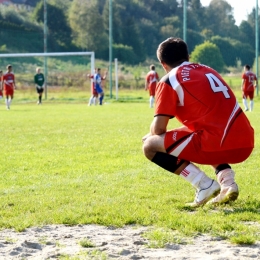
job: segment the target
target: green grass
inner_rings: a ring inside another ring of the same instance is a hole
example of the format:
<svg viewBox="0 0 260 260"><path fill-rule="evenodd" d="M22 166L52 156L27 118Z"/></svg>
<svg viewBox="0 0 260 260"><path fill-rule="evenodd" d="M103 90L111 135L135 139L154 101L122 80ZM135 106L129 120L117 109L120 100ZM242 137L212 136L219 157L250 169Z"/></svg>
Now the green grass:
<svg viewBox="0 0 260 260"><path fill-rule="evenodd" d="M185 203L194 200L194 190L190 185L180 178L163 170L146 159L142 153L142 145L141 138L148 132L153 116L153 110L149 109L147 92L142 91L129 95L141 97L142 102L132 103L106 99L107 105L87 107L89 93L81 92L67 92L66 98L73 98L73 101L65 100L65 93L57 93L57 98L46 100L41 107L36 105L35 93L28 93L28 100L24 100L26 94L17 91L10 112L6 110L2 99L0 105L1 142L0 147L0 229L11 228L21 231L28 227L50 224L96 224L119 227L134 224L154 227L146 235L150 240L150 247L163 247L167 242L184 243L184 238L189 238L204 233L223 238L237 244L251 244L258 240L260 235L260 195L259 191L260 177L259 169L260 117L260 109L259 96L255 100L255 111L247 114L255 130L255 148L249 159L243 163L231 166L237 172L236 179L240 188L240 198L233 204L216 207L205 207L194 210L185 207ZM214 172L207 166L200 167L214 178ZM175 120L171 120L170 127L179 126ZM55 94L50 92L50 97ZM240 100L240 92L237 99Z"/></svg>

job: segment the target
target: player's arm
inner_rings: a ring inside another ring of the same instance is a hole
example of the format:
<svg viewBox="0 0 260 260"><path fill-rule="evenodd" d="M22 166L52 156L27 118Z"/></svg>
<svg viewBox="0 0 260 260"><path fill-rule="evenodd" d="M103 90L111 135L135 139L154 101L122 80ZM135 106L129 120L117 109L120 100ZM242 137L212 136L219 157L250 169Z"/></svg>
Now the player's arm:
<svg viewBox="0 0 260 260"><path fill-rule="evenodd" d="M156 77L157 83L159 80L159 76L157 72L156 73Z"/></svg>
<svg viewBox="0 0 260 260"><path fill-rule="evenodd" d="M243 86L244 86L245 79L242 79L241 90L243 90Z"/></svg>
<svg viewBox="0 0 260 260"><path fill-rule="evenodd" d="M166 116L162 116L158 115L159 116L155 116L152 122L150 127L150 131L151 135L160 135L166 133L167 129L167 127L170 117Z"/></svg>
<svg viewBox="0 0 260 260"><path fill-rule="evenodd" d="M155 135L160 135L166 133L167 129L168 122L170 118L171 117L165 116L155 116L153 120L150 127L150 133L146 134L142 139L143 143L148 137Z"/></svg>
<svg viewBox="0 0 260 260"><path fill-rule="evenodd" d="M149 84L148 83L148 79L146 77L145 84L145 90L148 90Z"/></svg>
<svg viewBox="0 0 260 260"><path fill-rule="evenodd" d="M148 90L148 82L146 80L145 85L145 90Z"/></svg>
<svg viewBox="0 0 260 260"><path fill-rule="evenodd" d="M102 78L101 76L101 80L105 80L107 76L107 70Z"/></svg>
<svg viewBox="0 0 260 260"><path fill-rule="evenodd" d="M13 83L14 89L16 89L16 85L15 78L14 76Z"/></svg>
<svg viewBox="0 0 260 260"><path fill-rule="evenodd" d="M93 79L94 75L88 74L87 75L87 76L89 79Z"/></svg>

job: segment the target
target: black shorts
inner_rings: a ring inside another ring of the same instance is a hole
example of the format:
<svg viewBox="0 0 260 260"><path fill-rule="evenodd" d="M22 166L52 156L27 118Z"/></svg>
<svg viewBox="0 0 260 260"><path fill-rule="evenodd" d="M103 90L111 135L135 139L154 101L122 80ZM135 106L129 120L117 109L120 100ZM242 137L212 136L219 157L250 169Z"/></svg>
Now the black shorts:
<svg viewBox="0 0 260 260"><path fill-rule="evenodd" d="M36 90L38 94L43 93L44 89L42 88L36 87Z"/></svg>

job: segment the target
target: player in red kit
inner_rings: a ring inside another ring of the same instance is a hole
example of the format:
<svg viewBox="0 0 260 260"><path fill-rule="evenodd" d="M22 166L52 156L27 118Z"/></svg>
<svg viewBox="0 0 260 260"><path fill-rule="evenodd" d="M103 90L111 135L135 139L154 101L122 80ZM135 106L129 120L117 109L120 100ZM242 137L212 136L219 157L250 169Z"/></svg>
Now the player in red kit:
<svg viewBox="0 0 260 260"><path fill-rule="evenodd" d="M92 79L93 82L92 83L91 90L92 94L89 100L88 106L91 106L92 104L92 103L96 105L97 105L97 101L98 101L99 94L96 88L96 84L94 78L95 74L96 76L98 71L99 73L101 69L99 68L97 69L95 69L95 71L93 75L88 74L87 76L91 79ZM100 76L101 81L102 80L105 80L107 76L107 71L104 76Z"/></svg>
<svg viewBox="0 0 260 260"><path fill-rule="evenodd" d="M248 111L249 109L248 110L247 98L251 99L250 100L250 111L254 110L253 109L254 101L253 102L254 96L254 92L257 86L258 82L256 75L252 72L250 71L250 67L249 65L245 65L244 68L244 72L242 76L242 84L241 88L243 95L243 103L245 108L244 111Z"/></svg>
<svg viewBox="0 0 260 260"><path fill-rule="evenodd" d="M155 94L155 91L158 80L159 82L159 77L157 72L155 71L155 67L156 66L152 65L150 66L150 70L146 76L145 86L145 90L149 90L150 100L149 99L150 104L150 108L154 107L153 106Z"/></svg>
<svg viewBox="0 0 260 260"><path fill-rule="evenodd" d="M167 74L161 79L156 88L156 102L154 118L150 126L150 132L143 139L143 151L146 157L154 163L167 170L180 176L192 184L196 191L195 201L188 205L196 207L206 203L215 204L225 203L236 200L239 194L239 190L234 178L235 174L230 165L242 162L248 158L254 148L254 131L248 119L238 104L232 91L220 75L213 69L204 65L189 62L188 48L185 42L179 38L169 38L160 44L157 50L157 57ZM210 178L193 163L212 165L217 177L217 181ZM166 129L171 118L175 118L184 126L171 130Z"/></svg>
<svg viewBox="0 0 260 260"><path fill-rule="evenodd" d="M0 72L0 99L2 99L3 95L2 89L3 91L2 86L2 77L3 73L1 69Z"/></svg>
<svg viewBox="0 0 260 260"><path fill-rule="evenodd" d="M14 94L14 90L16 86L15 85L15 76L12 71L12 67L13 66L9 65L7 66L7 70L3 76L2 75L3 90L6 102L6 106L9 111L11 103L11 102L13 98Z"/></svg>
<svg viewBox="0 0 260 260"><path fill-rule="evenodd" d="M93 81L94 75L95 73L96 75L96 70L97 72L96 68L93 75L92 73L92 75L88 74L87 77L91 79L92 79L91 90L92 95L91 96L89 100L89 101L88 105L91 106L93 102L94 106L95 105L97 104L98 94L98 93L95 88L95 83Z"/></svg>

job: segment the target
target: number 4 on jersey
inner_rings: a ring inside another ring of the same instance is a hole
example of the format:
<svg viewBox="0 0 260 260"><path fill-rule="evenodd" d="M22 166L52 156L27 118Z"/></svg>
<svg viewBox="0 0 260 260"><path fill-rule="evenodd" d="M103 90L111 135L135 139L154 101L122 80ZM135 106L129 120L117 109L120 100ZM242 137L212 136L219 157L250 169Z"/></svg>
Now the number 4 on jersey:
<svg viewBox="0 0 260 260"><path fill-rule="evenodd" d="M214 93L215 92L222 92L225 97L226 98L230 98L230 96L228 92L228 88L222 83L218 77L211 73L207 73L209 74L205 74L209 81L211 87Z"/></svg>

